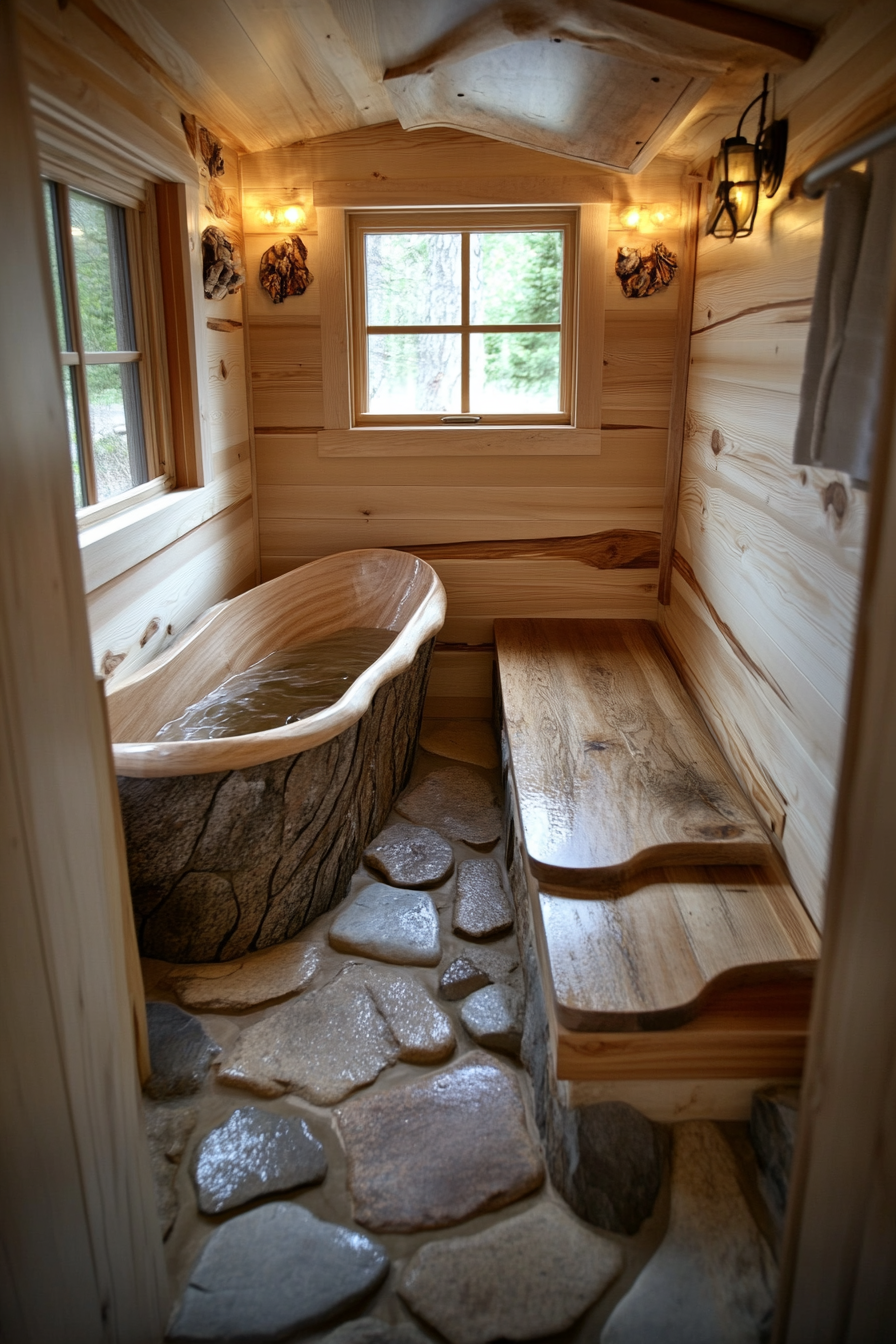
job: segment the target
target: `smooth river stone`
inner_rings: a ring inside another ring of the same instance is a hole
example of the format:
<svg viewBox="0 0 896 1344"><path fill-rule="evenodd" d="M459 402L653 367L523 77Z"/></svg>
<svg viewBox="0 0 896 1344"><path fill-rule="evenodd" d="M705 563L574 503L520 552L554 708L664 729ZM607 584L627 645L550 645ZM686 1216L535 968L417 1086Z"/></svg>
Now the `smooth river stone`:
<svg viewBox="0 0 896 1344"><path fill-rule="evenodd" d="M334 1112L348 1161L348 1183L356 1222L383 1232L412 1232L450 1226L474 1215L506 1206L540 1186L545 1178L541 1158L528 1133L518 1080L494 1059L479 1051L466 1055L455 1065L418 1081L349 1102Z"/></svg>
<svg viewBox="0 0 896 1344"><path fill-rule="evenodd" d="M169 1339L199 1341L275 1341L301 1329L308 1329L361 1302L385 1279L390 1260L382 1247L353 1229L320 1221L300 1205L276 1201L233 1218L211 1233L191 1271L189 1282L167 1335Z"/></svg>
<svg viewBox="0 0 896 1344"><path fill-rule="evenodd" d="M412 1325L405 1323L395 1325L370 1317L363 1317L343 1324L322 1339L319 1344L427 1344L425 1337Z"/></svg>
<svg viewBox="0 0 896 1344"><path fill-rule="evenodd" d="M507 933L513 928L513 913L498 864L492 858L465 860L459 865L453 915L453 927L456 933L472 938L482 938Z"/></svg>
<svg viewBox="0 0 896 1344"><path fill-rule="evenodd" d="M201 1088L213 1059L220 1053L220 1048L207 1034L201 1022L175 1005L159 1001L149 1001L146 1006L151 1075L144 1087L145 1094L154 1100L163 1100L195 1093Z"/></svg>
<svg viewBox="0 0 896 1344"><path fill-rule="evenodd" d="M648 1340L662 1340L664 1344L753 1344L769 1335L777 1275L773 1258L753 1219L740 1188L735 1160L716 1126L710 1122L692 1121L673 1125L672 1186L668 1229L661 1245L612 1314L601 1336L601 1344L642 1344Z"/></svg>
<svg viewBox="0 0 896 1344"><path fill-rule="evenodd" d="M417 785L399 798L395 805L396 810L407 819L420 825L433 827L448 839L465 842L473 846L491 847L501 836L503 820L492 787L483 776L463 765L443 767L428 775Z"/></svg>
<svg viewBox="0 0 896 1344"><path fill-rule="evenodd" d="M376 1079L380 1072L398 1059L416 1063L437 1063L450 1056L456 1045L450 1020L412 975L349 962L330 983L274 1011L242 1032L235 1046L219 1066L219 1080L272 1098L290 1091L317 1105L332 1105Z"/></svg>
<svg viewBox="0 0 896 1344"><path fill-rule="evenodd" d="M340 911L329 930L329 942L338 951L365 956L398 965L436 966L441 958L440 930L438 914L431 898L425 892L400 890L380 883L375 883L363 889L355 899Z"/></svg>
<svg viewBox="0 0 896 1344"><path fill-rule="evenodd" d="M419 740L420 747L433 754L487 768L495 768L501 763L491 724L483 720L430 720L423 723Z"/></svg>
<svg viewBox="0 0 896 1344"><path fill-rule="evenodd" d="M179 1205L176 1183L177 1175L187 1142L198 1119L198 1105L188 1102L156 1104L144 1100L144 1109L156 1208L164 1240L168 1236L177 1216Z"/></svg>
<svg viewBox="0 0 896 1344"><path fill-rule="evenodd" d="M197 1190L199 1210L205 1214L216 1214L241 1205L259 1196L279 1193L323 1181L328 1167L323 1146L312 1134L304 1120L279 1116L251 1106L236 1109L226 1122L212 1130L199 1145L192 1165L192 1177Z"/></svg>
<svg viewBox="0 0 896 1344"><path fill-rule="evenodd" d="M287 942L266 950L250 954L238 961L210 963L177 967L169 973L168 981L181 1003L186 1007L208 1011L237 1011L254 1007L289 994L296 994L307 988L322 963L320 949L312 944Z"/></svg>
<svg viewBox="0 0 896 1344"><path fill-rule="evenodd" d="M477 967L467 957L460 957L451 963L442 974L439 983L439 991L442 997L450 1001L457 1001L479 989L483 988L491 983L491 977L483 970Z"/></svg>
<svg viewBox="0 0 896 1344"><path fill-rule="evenodd" d="M492 1049L501 1050L516 1056L520 1054L524 1022L524 999L521 992L508 986L492 984L478 990L467 998L461 1011L461 1021L466 1031L479 1045Z"/></svg>
<svg viewBox="0 0 896 1344"><path fill-rule="evenodd" d="M752 1101L750 1124L750 1138L755 1151L760 1174L760 1186L778 1228L782 1225L785 1212L799 1116L800 1090L798 1086L774 1086L754 1093Z"/></svg>
<svg viewBox="0 0 896 1344"><path fill-rule="evenodd" d="M568 1328L597 1301L624 1267L621 1248L607 1237L588 1230L561 1208L544 1202L522 1214L499 1223L479 1234L430 1242L413 1255L402 1276L398 1291L416 1314L453 1344L484 1344L496 1340L531 1340L551 1336Z"/></svg>
<svg viewBox="0 0 896 1344"><path fill-rule="evenodd" d="M396 887L427 888L438 886L452 873L454 865L454 855L451 846L434 830L405 823L397 823L384 830L364 853L364 860L368 866L382 873L390 884Z"/></svg>

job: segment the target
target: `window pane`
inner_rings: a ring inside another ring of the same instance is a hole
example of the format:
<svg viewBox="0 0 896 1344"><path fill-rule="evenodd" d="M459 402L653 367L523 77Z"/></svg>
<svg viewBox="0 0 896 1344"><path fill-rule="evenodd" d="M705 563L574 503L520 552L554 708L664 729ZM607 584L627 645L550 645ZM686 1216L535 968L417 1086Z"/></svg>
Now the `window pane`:
<svg viewBox="0 0 896 1344"><path fill-rule="evenodd" d="M561 316L564 235L562 231L470 233L470 320L473 325L560 322Z"/></svg>
<svg viewBox="0 0 896 1344"><path fill-rule="evenodd" d="M57 333L60 349L68 352L72 348L61 281L61 264L55 189L49 181L43 181L44 204L55 311L57 327Z"/></svg>
<svg viewBox="0 0 896 1344"><path fill-rule="evenodd" d="M141 430L138 373L136 364L87 365L86 372L97 494L97 501L101 502L132 488L146 480L145 455Z"/></svg>
<svg viewBox="0 0 896 1344"><path fill-rule="evenodd" d="M81 324L84 347L89 352L110 352L136 349L128 280L123 209L114 205L72 190L70 194L71 226Z"/></svg>
<svg viewBox="0 0 896 1344"><path fill-rule="evenodd" d="M365 239L368 325L458 325L461 320L461 239L459 234L436 233L432 234L369 234Z"/></svg>
<svg viewBox="0 0 896 1344"><path fill-rule="evenodd" d="M368 337L368 410L374 414L455 413L461 410L461 336L457 334L409 334L405 335L372 335Z"/></svg>
<svg viewBox="0 0 896 1344"><path fill-rule="evenodd" d="M80 435L79 434L77 408L77 391L74 374L74 369L70 366L65 366L62 370L68 434L75 503L76 508L85 507L88 502L83 479L83 468L79 446Z"/></svg>
<svg viewBox="0 0 896 1344"><path fill-rule="evenodd" d="M518 333L472 333L470 337L470 410L482 414L506 413L559 412L560 408L560 332L522 332Z"/></svg>

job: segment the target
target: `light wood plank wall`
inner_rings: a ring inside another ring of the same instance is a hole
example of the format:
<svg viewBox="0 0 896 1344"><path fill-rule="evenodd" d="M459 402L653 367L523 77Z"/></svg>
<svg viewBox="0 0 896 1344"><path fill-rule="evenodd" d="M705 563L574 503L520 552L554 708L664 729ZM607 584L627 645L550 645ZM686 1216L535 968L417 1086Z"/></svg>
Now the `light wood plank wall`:
<svg viewBox="0 0 896 1344"><path fill-rule="evenodd" d="M100 674L120 676L135 670L160 652L209 606L253 586L257 578L257 538L254 518L244 302L240 293L219 302L203 301L195 320L204 488L178 506L173 522L160 518L127 530L85 558L84 575L95 665ZM206 170L190 156L176 101L75 6L61 8L52 0L29 0L20 6L20 26L28 79L33 89L70 109L74 127L96 128L130 147L149 180L187 183L192 265L201 268L199 235L208 224L218 224L235 241L242 243L238 154L225 146L225 174L215 180L225 195L225 214L219 218L209 207ZM225 331L208 327L208 320L228 319Z"/></svg>
<svg viewBox="0 0 896 1344"><path fill-rule="evenodd" d="M312 192L314 181L516 177L569 177L570 161L447 130L406 133L395 122L242 157L243 209L249 270L248 298L262 578L269 578L329 552L365 546L405 546L567 536L617 529L660 531L678 284L649 300L625 300L613 271L617 246L651 242L619 224L623 203L668 203L680 207L682 164L660 160L636 180L589 170L614 191L606 265L606 319L603 374L602 449L600 456L330 458L318 456L316 429L323 425L319 258ZM496 615L656 616L656 569L599 570L571 559L489 559L456 557L432 560L449 592L448 618L441 637L446 643L489 644ZM274 306L257 281L259 257L281 234L262 230L260 207L300 201L309 216L303 231L315 280L305 295ZM491 692L490 654L438 652L435 661L428 713L485 713ZM680 245L677 226L664 240L675 251ZM575 164L576 175L590 175L587 166Z"/></svg>
<svg viewBox="0 0 896 1344"><path fill-rule="evenodd" d="M671 606L659 608L662 632L683 676L761 815L780 843L798 891L820 924L853 648L868 498L837 473L794 466L791 461L801 374L822 230L823 202L788 200L786 186L774 201L763 201L753 236L731 244L702 237L698 252L687 418ZM896 16L889 5L858 6L834 29L805 67L779 81L776 114L790 117L788 181L896 105Z"/></svg>

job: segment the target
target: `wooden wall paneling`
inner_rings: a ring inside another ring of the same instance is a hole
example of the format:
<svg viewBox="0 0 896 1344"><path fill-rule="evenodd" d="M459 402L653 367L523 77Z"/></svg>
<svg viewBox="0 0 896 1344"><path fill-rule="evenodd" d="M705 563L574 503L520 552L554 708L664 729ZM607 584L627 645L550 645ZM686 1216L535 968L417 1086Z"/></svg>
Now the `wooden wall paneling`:
<svg viewBox="0 0 896 1344"><path fill-rule="evenodd" d="M803 742L808 734L792 704L783 704L781 688L769 686L741 659L712 622L702 618L681 591L679 575L674 576L674 618L663 615L661 627L664 643L684 682L733 766L765 825L771 831L788 862L792 879L815 921L821 923L821 910L817 895L824 875L829 845L829 819L836 792L836 761L820 764L810 756ZM821 738L832 717L830 707L824 706L825 714L817 724L816 739ZM738 718L732 718L728 705L739 704ZM817 694L808 696L810 705L818 700Z"/></svg>
<svg viewBox="0 0 896 1344"><path fill-rule="evenodd" d="M454 179L447 177L408 179L369 177L352 181L314 181L313 188L315 208L340 207L363 208L521 204L525 205L603 203L613 201L612 179L595 175L588 176L490 177L466 176Z"/></svg>
<svg viewBox="0 0 896 1344"><path fill-rule="evenodd" d="M188 188L184 183L162 182L156 185L158 228L171 406L170 417L174 458L174 476L180 488L194 488L204 483L196 337L196 328L192 308L195 294L190 243Z"/></svg>
<svg viewBox="0 0 896 1344"><path fill-rule="evenodd" d="M89 594L89 611L95 656L101 675L131 673L150 660L210 606L255 584L255 534L251 500L247 499L206 522L138 566Z"/></svg>
<svg viewBox="0 0 896 1344"><path fill-rule="evenodd" d="M692 372L688 422L688 459L703 478L741 493L810 540L834 548L844 571L857 577L860 570L867 518L867 492L852 487L848 476L823 469L797 466L791 461L791 447L798 409L798 397L790 390L763 388L760 393L731 379L707 378Z"/></svg>
<svg viewBox="0 0 896 1344"><path fill-rule="evenodd" d="M324 413L322 365L323 359L321 326L311 324L281 323L253 320L250 327L250 346L252 354L252 388L256 428L288 426L315 427L323 425Z"/></svg>
<svg viewBox="0 0 896 1344"><path fill-rule="evenodd" d="M0 277L5 301L0 317L0 394L4 407L0 452L4 485L0 497L0 680L4 688L0 730L0 800L4 821L0 850L0 1065L5 1083L0 1132L5 1160L0 1165L0 1311L4 1334L22 1344L65 1339L143 1344L164 1334L168 1294L145 1135L126 973L118 854L111 843L114 803L80 580L65 413L58 373L58 351L35 149L17 51L16 12L10 0L0 3L0 168L4 184L4 208L0 217Z"/></svg>
<svg viewBox="0 0 896 1344"><path fill-rule="evenodd" d="M832 548L794 533L772 514L720 484L708 482L696 472L685 470L682 475L678 544L682 555L691 563L703 587L719 610L727 605L721 594L729 594L757 620L787 655L809 676L824 698L839 714L842 710L851 667L853 631L858 587L852 574L845 572Z"/></svg>
<svg viewBox="0 0 896 1344"><path fill-rule="evenodd" d="M896 788L896 405L896 287L891 284L887 401L871 487L872 511L841 780L826 895L827 924L817 982L794 1168L792 1175L773 1340L778 1344L874 1344L891 1339L896 1328L894 1130L896 1110L896 979L891 972L896 948L896 907L893 900L893 841Z"/></svg>
<svg viewBox="0 0 896 1344"><path fill-rule="evenodd" d="M521 553L574 549L575 538L570 538L571 547L557 546L556 527L544 527L544 538L534 535L531 519L492 519L485 523L479 520L454 517L419 517L342 519L337 517L292 519L269 516L265 510L259 524L263 552L283 554L294 542L306 554L326 554L333 550L356 549L371 545L410 549L429 559L439 558L429 548L456 548L456 554L446 558L464 558L464 547L472 559L507 562ZM600 556L595 568L655 568L658 545L658 530L622 532L629 519L624 516L609 529L602 527L603 520L579 520L584 535L591 537L609 530L606 549L602 555L599 541L596 547ZM529 544L507 550L500 543L519 539ZM633 522L647 521L635 514ZM488 540L481 540L483 532L488 532Z"/></svg>
<svg viewBox="0 0 896 1344"><path fill-rule="evenodd" d="M413 478L406 458L338 458L320 457L317 434L309 432L259 434L257 445L260 484L372 486L448 486L456 488L483 486L563 487L623 491L617 498L627 508L637 499L646 507L662 503L663 475L666 435L662 429L625 429L601 432L601 454L583 459L575 456L522 456L513 465L512 483L508 479L508 463L502 456L464 458L462 480L458 479L458 461L445 457L420 458L413 463Z"/></svg>
<svg viewBox="0 0 896 1344"><path fill-rule="evenodd" d="M606 254L610 204L582 204L580 211L578 318L577 327L575 406L575 422L578 429L599 428L602 420L602 398L604 355L604 309L605 289L603 259Z"/></svg>
<svg viewBox="0 0 896 1344"><path fill-rule="evenodd" d="M329 430L346 430L351 424L349 381L349 338L347 304L347 266L344 211L337 208L318 209L321 298L321 342L323 370L323 425Z"/></svg>
<svg viewBox="0 0 896 1344"><path fill-rule="evenodd" d="M789 201L783 191L773 202L762 199L753 235L732 244L703 236L699 242L690 355L691 363L671 607L662 607L661 624L679 650L683 671L747 788L768 794L767 810L787 817L782 844L800 893L819 924L822 918L827 845L837 782L845 703L852 663L858 590L867 514L867 500L839 473L794 466L792 456L803 356L821 240L823 202ZM776 114L790 117L789 178L896 103L896 26L891 11L874 1L848 10L805 66L778 81Z"/></svg>
<svg viewBox="0 0 896 1344"><path fill-rule="evenodd" d="M516 485L445 485L411 484L398 491L391 486L362 484L316 485L264 481L259 487L259 500L268 518L337 518L361 522L390 519L522 520L557 523L584 531L613 527L657 529L661 518L661 504L657 487Z"/></svg>
<svg viewBox="0 0 896 1344"><path fill-rule="evenodd" d="M684 193L683 245L677 276L679 286L671 399L669 407L669 432L666 468L664 514L661 547L658 598L661 605L667 605L670 598L672 563L677 525L679 488L686 416L692 318L701 191L701 182L687 179Z"/></svg>

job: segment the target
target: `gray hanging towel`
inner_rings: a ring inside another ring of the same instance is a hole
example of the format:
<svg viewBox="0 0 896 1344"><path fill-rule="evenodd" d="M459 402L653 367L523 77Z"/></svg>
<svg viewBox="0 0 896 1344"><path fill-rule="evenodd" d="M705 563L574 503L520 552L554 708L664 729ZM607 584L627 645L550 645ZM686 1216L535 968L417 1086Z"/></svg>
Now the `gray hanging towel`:
<svg viewBox="0 0 896 1344"><path fill-rule="evenodd" d="M867 174L849 171L826 191L823 235L800 393L800 408L794 448L794 462L803 465L821 465L821 448L832 383L844 341L850 299L860 252L871 180Z"/></svg>
<svg viewBox="0 0 896 1344"><path fill-rule="evenodd" d="M821 448L822 464L850 474L855 485L867 486L871 475L872 460L883 403L889 303L896 249L896 147L877 154L871 162L871 186L856 273L851 295L843 349L834 374Z"/></svg>
<svg viewBox="0 0 896 1344"><path fill-rule="evenodd" d="M801 403L794 450L794 462L830 468L849 474L855 486L867 487L882 399L890 275L894 260L894 213L896 209L896 149L877 154L866 173L846 172L827 192L822 246L801 390Z"/></svg>

